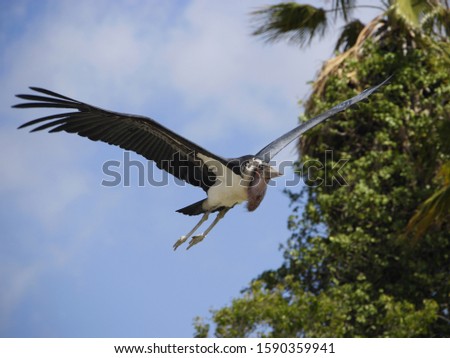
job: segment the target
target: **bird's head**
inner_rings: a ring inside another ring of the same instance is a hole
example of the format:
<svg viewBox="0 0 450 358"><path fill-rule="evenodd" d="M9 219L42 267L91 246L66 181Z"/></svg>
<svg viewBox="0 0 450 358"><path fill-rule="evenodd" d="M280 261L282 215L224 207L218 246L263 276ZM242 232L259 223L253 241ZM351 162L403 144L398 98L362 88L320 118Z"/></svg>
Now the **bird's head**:
<svg viewBox="0 0 450 358"><path fill-rule="evenodd" d="M253 178L256 176L264 179L266 183L270 180L277 177L283 175L271 166L260 159L256 158L252 158L243 163L242 170L243 176L247 178Z"/></svg>

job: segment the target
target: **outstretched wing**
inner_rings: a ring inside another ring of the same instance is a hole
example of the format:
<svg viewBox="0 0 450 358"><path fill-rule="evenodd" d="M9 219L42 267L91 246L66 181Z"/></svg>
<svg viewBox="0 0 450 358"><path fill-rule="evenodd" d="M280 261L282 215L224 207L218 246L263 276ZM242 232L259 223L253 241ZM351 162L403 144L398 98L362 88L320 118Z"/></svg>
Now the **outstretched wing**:
<svg viewBox="0 0 450 358"><path fill-rule="evenodd" d="M70 133L76 133L81 136L86 137L94 141L101 141L112 145L116 145L124 149L133 151L156 163L157 167L192 185L201 187L206 191L214 184L215 175L204 163L201 157L209 157L225 163L224 159L215 155L168 129L150 118L134 115L119 113L102 109L61 95L51 91L31 86L30 89L45 95L25 94L16 95L17 97L29 101L15 105L14 108L53 108L70 109L75 111L56 114L47 116L27 122L19 127L37 126L31 132L48 129L52 132L64 131Z"/></svg>
<svg viewBox="0 0 450 358"><path fill-rule="evenodd" d="M257 157L262 158L265 162L269 162L273 157L294 140L310 129L336 114L345 110L360 101L366 98L379 89L379 88L388 83L392 76L390 76L381 83L371 88L365 90L356 96L339 104L327 111L313 118L306 122L301 124L272 142L257 153Z"/></svg>

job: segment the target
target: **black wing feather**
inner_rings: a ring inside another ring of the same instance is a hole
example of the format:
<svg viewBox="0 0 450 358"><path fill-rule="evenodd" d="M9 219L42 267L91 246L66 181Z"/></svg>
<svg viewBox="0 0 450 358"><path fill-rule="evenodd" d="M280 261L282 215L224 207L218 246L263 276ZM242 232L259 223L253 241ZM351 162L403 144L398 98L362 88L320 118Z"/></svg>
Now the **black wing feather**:
<svg viewBox="0 0 450 358"><path fill-rule="evenodd" d="M146 117L115 112L102 109L70 98L48 90L36 87L30 87L30 89L46 96L31 94L20 94L16 97L32 102L26 102L15 105L14 108L59 108L70 109L75 111L50 115L24 123L20 128L38 125L30 132L49 129L49 132L65 131L69 133L75 133L95 141L102 141L109 144L118 146L124 149L134 151L147 159L155 162L158 168L165 170L176 177L187 182L192 185L198 186L207 191L215 182L215 174L206 167L196 154L201 154L225 164L227 160L213 154L194 143L166 128L152 119Z"/></svg>
<svg viewBox="0 0 450 358"><path fill-rule="evenodd" d="M327 111L298 126L272 142L257 153L257 156L268 162L278 153L290 143L297 138L310 129L336 114L345 110L351 106L366 98L379 89L379 88L388 83L392 76L390 76L381 83L371 88L365 90L356 96L339 104Z"/></svg>

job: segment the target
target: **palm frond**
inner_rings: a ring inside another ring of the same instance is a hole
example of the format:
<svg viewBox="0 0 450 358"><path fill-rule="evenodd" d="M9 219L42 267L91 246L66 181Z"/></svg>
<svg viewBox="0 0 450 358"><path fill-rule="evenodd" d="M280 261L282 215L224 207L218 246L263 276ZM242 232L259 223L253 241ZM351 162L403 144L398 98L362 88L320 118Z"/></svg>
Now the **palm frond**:
<svg viewBox="0 0 450 358"><path fill-rule="evenodd" d="M324 35L327 27L327 22L326 11L321 8L317 8L310 5L292 3L283 3L262 8L251 13L257 26L256 30L253 31L253 35L262 37L268 42L273 42L285 39L303 46L310 43L313 38L318 35L320 37Z"/></svg>
<svg viewBox="0 0 450 358"><path fill-rule="evenodd" d="M316 80L313 85L313 93L319 96L323 93L325 86L326 81L329 76L339 70L342 63L349 57L358 56L363 44L367 39L375 34L380 27L384 26L384 20L383 22L384 13L375 18L362 28L358 35L354 44L349 49L324 63L320 71Z"/></svg>
<svg viewBox="0 0 450 358"><path fill-rule="evenodd" d="M446 162L441 168L438 175L443 181L443 186L419 206L416 212L410 220L407 226L407 233L413 233L414 240L420 238L429 228L432 224L442 222L450 213L450 162Z"/></svg>
<svg viewBox="0 0 450 358"><path fill-rule="evenodd" d="M433 31L447 37L450 37L450 9L443 6L439 6L434 8L434 9L426 14L422 20L422 25L425 29Z"/></svg>
<svg viewBox="0 0 450 358"><path fill-rule="evenodd" d="M336 44L335 49L337 51L342 48L342 51L345 51L349 49L354 46L357 40L359 35L365 26L360 20L356 19L346 24L343 28L343 30Z"/></svg>
<svg viewBox="0 0 450 358"><path fill-rule="evenodd" d="M417 28L421 27L424 17L435 8L440 7L439 2L427 0L393 0L393 6L394 12L396 16L406 22L409 26L413 28Z"/></svg>
<svg viewBox="0 0 450 358"><path fill-rule="evenodd" d="M333 0L333 5L332 7L336 17L339 15L342 15L343 19L347 22L351 15L351 14L355 8L356 1L354 0Z"/></svg>

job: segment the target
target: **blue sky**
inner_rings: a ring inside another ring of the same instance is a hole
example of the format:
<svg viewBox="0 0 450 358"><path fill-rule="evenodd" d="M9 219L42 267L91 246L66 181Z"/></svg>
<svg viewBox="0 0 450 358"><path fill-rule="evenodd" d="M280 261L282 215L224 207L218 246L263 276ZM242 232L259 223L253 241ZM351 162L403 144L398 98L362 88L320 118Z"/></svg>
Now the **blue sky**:
<svg viewBox="0 0 450 358"><path fill-rule="evenodd" d="M190 337L194 332L192 324L194 316L209 316L209 310L229 304L250 281L264 270L275 268L282 262L279 247L290 235L286 225L289 213L288 199L282 192L285 179L279 178L257 211L248 214L244 205L234 208L202 243L187 251L182 247L173 253L172 244L194 226L198 218L179 215L176 210L204 197L203 190L180 186L172 181L165 187L137 186L137 176L131 177L132 186L103 187L101 181L109 178L101 172L104 161L123 159L122 149L69 134L30 133L15 129L25 121L45 115L47 110L17 110L9 107L16 102L14 94L27 92L27 86L40 86L104 108L149 116L219 155L230 157L256 152L270 141L296 125L301 108L296 102L307 97L311 80L332 51L334 36L303 51L285 44L267 45L252 36L248 12L271 1L86 1L2 1L0 20L0 141L1 145L0 208L0 337ZM296 159L293 146L280 153L278 159Z"/></svg>

